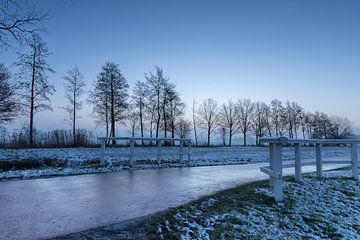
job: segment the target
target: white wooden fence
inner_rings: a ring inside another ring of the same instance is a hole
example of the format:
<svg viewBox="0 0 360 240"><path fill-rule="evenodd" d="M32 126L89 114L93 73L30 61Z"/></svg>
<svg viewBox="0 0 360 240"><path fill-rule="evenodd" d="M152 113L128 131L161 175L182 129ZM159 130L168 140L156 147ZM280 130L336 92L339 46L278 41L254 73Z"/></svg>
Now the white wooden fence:
<svg viewBox="0 0 360 240"><path fill-rule="evenodd" d="M106 144L108 141L115 140L130 141L130 145L128 157L129 157L129 163L132 167L133 165L135 145L136 141L152 141L156 142L157 152L157 163L160 163L162 158L162 142L179 142L179 155L180 163L183 164L184 162L184 155L187 154L187 158L190 163L191 157L191 141L190 139L178 138L152 138L130 137L100 137L96 139L101 142L101 165L105 165L106 163L106 159L105 152ZM187 147L187 153L183 152L185 147Z"/></svg>
<svg viewBox="0 0 360 240"><path fill-rule="evenodd" d="M358 156L357 145L360 144L360 140L352 139L289 139L285 137L280 137L278 138L264 138L260 139L260 142L269 144L269 154L270 162L269 166L260 168L261 171L269 175L270 179L270 183L273 188L273 194L276 201L283 201L283 193L282 186L283 188L282 168L288 168L295 167L295 180L300 183L302 179L301 172L301 167L303 166L316 165L317 178L322 178L322 164L351 164L352 174L355 180L359 180L358 169ZM327 160L322 158L322 146L325 144L333 144L346 146L350 146L351 150L351 161ZM302 160L302 147L306 144L311 144L315 146L316 157L316 161L303 163ZM282 147L285 145L294 147L295 155L295 163L283 164L282 159Z"/></svg>

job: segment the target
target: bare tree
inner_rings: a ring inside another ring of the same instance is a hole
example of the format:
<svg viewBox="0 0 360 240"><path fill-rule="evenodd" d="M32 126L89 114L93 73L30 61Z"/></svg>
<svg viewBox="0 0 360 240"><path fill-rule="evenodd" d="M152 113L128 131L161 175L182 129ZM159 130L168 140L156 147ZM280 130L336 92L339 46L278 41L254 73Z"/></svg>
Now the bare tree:
<svg viewBox="0 0 360 240"><path fill-rule="evenodd" d="M137 81L133 90L132 100L134 101L134 107L138 109L139 118L140 128L141 137L144 138L144 115L147 92L147 88L145 83L141 81ZM144 143L142 139L142 141L142 146Z"/></svg>
<svg viewBox="0 0 360 240"><path fill-rule="evenodd" d="M302 110L299 116L299 124L301 128L302 136L303 139L307 138L306 137L306 121L307 113L303 110Z"/></svg>
<svg viewBox="0 0 360 240"><path fill-rule="evenodd" d="M303 114L304 110L303 109L298 103L294 102L292 102L293 116L294 128L295 138L298 138L298 128L300 124L301 126L301 118Z"/></svg>
<svg viewBox="0 0 360 240"><path fill-rule="evenodd" d="M190 121L183 118L180 118L178 122L177 120L176 127L176 131L177 135L181 138L186 138L190 135L191 129L191 123Z"/></svg>
<svg viewBox="0 0 360 240"><path fill-rule="evenodd" d="M225 128L229 128L229 146L233 145L232 144L232 136L240 131L240 125L238 108L235 103L231 100L230 100L226 103L222 104L220 111L220 117L221 125ZM224 135L225 133L225 129L223 131Z"/></svg>
<svg viewBox="0 0 360 240"><path fill-rule="evenodd" d="M206 129L207 133L207 146L210 146L211 138L211 134L216 130L218 123L218 105L216 101L210 98L206 100L198 107L197 113L199 125L204 129Z"/></svg>
<svg viewBox="0 0 360 240"><path fill-rule="evenodd" d="M174 84L174 88L170 88L170 91L168 91L168 106L167 106L169 118L171 133L173 139L175 136L176 124L183 116L184 115L186 106L184 102L181 100L180 95L175 89L175 85Z"/></svg>
<svg viewBox="0 0 360 240"><path fill-rule="evenodd" d="M44 30L44 28L41 23L48 18L48 14L37 8L33 6L27 6L26 1L4 0L0 0L0 47L6 48L12 44L14 40L20 43L24 43L27 41L31 41L33 34L36 34Z"/></svg>
<svg viewBox="0 0 360 240"><path fill-rule="evenodd" d="M135 137L135 131L138 129L139 125L140 116L136 107L137 103L136 105L135 102L131 102L129 105L129 108L127 113L127 117L126 119L129 126L131 130L131 136L134 137Z"/></svg>
<svg viewBox="0 0 360 240"><path fill-rule="evenodd" d="M272 118L272 114L271 109L269 105L266 105L266 108L264 110L264 116L265 126L267 133L268 136L271 137L272 137L273 125Z"/></svg>
<svg viewBox="0 0 360 240"><path fill-rule="evenodd" d="M47 58L50 54L47 47L46 43L42 41L39 35L33 34L31 40L27 43L30 50L28 53L19 54L19 61L18 65L21 69L20 77L21 75L24 79L29 75L29 79L21 81L21 86L24 93L20 95L23 101L22 106L25 113L29 114L29 143L32 147L34 141L33 137L34 115L41 111L48 110L52 110L49 95L53 95L55 91L54 87L48 81L48 73L53 73L54 71L49 66L47 62Z"/></svg>
<svg viewBox="0 0 360 240"><path fill-rule="evenodd" d="M244 146L248 145L247 144L247 134L251 127L252 122L251 121L251 117L254 110L254 105L251 101L250 99L246 99L242 100L238 100L237 105L239 113L239 116L240 128L243 134L243 138Z"/></svg>
<svg viewBox="0 0 360 240"><path fill-rule="evenodd" d="M254 111L252 115L252 128L253 128L256 139L256 145L260 145L260 141L259 141L261 137L265 136L265 131L267 126L267 122L268 112L270 112L269 106L265 105L267 104L263 102L256 102L254 105Z"/></svg>
<svg viewBox="0 0 360 240"><path fill-rule="evenodd" d="M15 87L14 85L10 83L10 74L6 67L2 64L0 64L0 123L4 123L12 121L16 116L16 115L18 108L15 98Z"/></svg>
<svg viewBox="0 0 360 240"><path fill-rule="evenodd" d="M83 104L80 98L84 93L83 89L85 86L84 78L76 64L72 69L68 70L66 76L64 76L64 81L65 95L68 105L64 109L68 115L64 119L66 123L70 124L72 126L73 142L74 147L77 143L76 138L76 119L80 117L77 115L77 111L81 109Z"/></svg>
<svg viewBox="0 0 360 240"><path fill-rule="evenodd" d="M285 106L283 114L283 121L284 125L286 125L288 132L289 137L292 138L297 138L298 127L301 123L300 124L301 119L300 118L302 114L303 110L301 106L297 103L296 102L292 102L286 101Z"/></svg>
<svg viewBox="0 0 360 240"><path fill-rule="evenodd" d="M110 122L110 136L114 138L116 134L115 127L116 123L123 123L126 118L126 111L128 107L127 99L128 95L127 91L129 87L125 78L119 69L117 64L111 62L107 62L102 68L102 70L98 76L97 80L95 84L95 88L90 97L92 98L90 102L94 105L93 112L96 112L98 117L101 116L101 119L105 119L107 123ZM114 144L117 142L113 139L112 144Z"/></svg>
<svg viewBox="0 0 360 240"><path fill-rule="evenodd" d="M322 112L316 111L312 116L312 129L313 127L312 134L312 138L317 138L319 139L326 138L324 139L329 138L331 128L332 128L330 119L327 114Z"/></svg>
<svg viewBox="0 0 360 240"><path fill-rule="evenodd" d="M145 122L147 123L150 137L151 139L153 136L154 130L156 130L156 126L157 120L156 122L157 112L157 106L156 102L152 102L151 97L146 99L145 116L146 120ZM152 143L152 141L150 141L150 146Z"/></svg>
<svg viewBox="0 0 360 240"><path fill-rule="evenodd" d="M306 132L304 133L303 134L305 139L305 134L306 133L307 137L308 139L312 138L313 130L312 126L313 120L313 114L311 112L307 112L304 114L303 123L303 128L304 130L302 131Z"/></svg>
<svg viewBox="0 0 360 240"><path fill-rule="evenodd" d="M150 74L145 74L146 83L148 87L149 91L149 100L155 104L156 114L157 114L156 119L156 138L160 137L159 136L160 125L161 117L161 112L162 108L161 104L163 93L163 88L168 81L168 78L164 76L163 71L161 68L156 66L155 69L155 75L151 72L148 73Z"/></svg>
<svg viewBox="0 0 360 240"><path fill-rule="evenodd" d="M170 119L170 111L168 111L169 106L168 106L170 101L171 95L174 95L175 91L175 85L169 82L168 79L165 81L164 82L161 90L161 102L162 120L163 120L162 125L164 133L164 138L167 138L167 133L169 125Z"/></svg>
<svg viewBox="0 0 360 240"><path fill-rule="evenodd" d="M109 94L108 85L101 83L97 81L93 83L93 91L90 92L87 102L88 104L93 106L93 109L91 114L89 115L93 118L94 118L97 125L105 125L106 133L106 137L110 136L109 135L109 124L110 126L109 118L110 120L109 113L109 109L110 101L109 103L110 98ZM100 77L99 75L98 78Z"/></svg>
<svg viewBox="0 0 360 240"><path fill-rule="evenodd" d="M330 137L339 139L340 138L347 138L354 134L353 127L351 121L346 118L335 115L330 118L330 119L332 127L330 133Z"/></svg>
<svg viewBox="0 0 360 240"><path fill-rule="evenodd" d="M282 102L276 99L271 101L271 116L272 124L274 127L276 136L282 136L282 125L281 116L283 115L284 109Z"/></svg>

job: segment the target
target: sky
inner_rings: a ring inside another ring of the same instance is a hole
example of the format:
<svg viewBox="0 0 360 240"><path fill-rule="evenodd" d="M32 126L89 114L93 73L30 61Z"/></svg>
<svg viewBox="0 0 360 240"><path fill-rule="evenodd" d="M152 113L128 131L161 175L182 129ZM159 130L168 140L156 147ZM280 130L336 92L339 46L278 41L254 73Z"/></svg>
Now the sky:
<svg viewBox="0 0 360 240"><path fill-rule="evenodd" d="M43 37L52 53L49 59L49 65L57 72L48 79L54 84L57 91L52 100L54 111L41 113L36 116L35 127L45 129L67 127L62 121L65 112L59 107L65 106L63 87L63 80L66 70L77 64L84 76L87 84L86 90L90 90L103 64L108 61L116 62L130 85L130 94L135 81L144 79L144 72L154 71L154 66L161 66L168 77L175 83L184 101L190 106L193 100L200 102L207 98L212 98L221 103L229 99L250 98L255 101L264 101L268 103L273 99L296 101L309 111L324 111L330 115L335 114L346 117L355 123L360 124L359 104L360 76L360 1L351 0L341 1L324 0L278 1L206 0L159 1L139 0L100 1L76 0L39 0L27 2L36 5L50 12L51 16L44 24L48 31ZM79 121L79 127L91 128L95 126L92 119L88 117L92 107L85 106L81 113L82 117ZM15 49L10 49L2 54L1 61L10 66L16 60ZM18 120L17 125L25 124L27 120Z"/></svg>

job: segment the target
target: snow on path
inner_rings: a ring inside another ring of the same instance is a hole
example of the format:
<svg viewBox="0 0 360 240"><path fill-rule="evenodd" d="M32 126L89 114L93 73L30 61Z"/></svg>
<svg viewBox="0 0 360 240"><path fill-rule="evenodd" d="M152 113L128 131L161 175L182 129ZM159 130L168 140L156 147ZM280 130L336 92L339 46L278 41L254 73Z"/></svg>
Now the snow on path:
<svg viewBox="0 0 360 240"><path fill-rule="evenodd" d="M0 239L38 239L54 237L132 219L165 210L222 190L255 181L266 179L269 177L259 171L259 166L265 166L266 162L259 164L182 168L154 169L102 174L97 174L16 181L0 182ZM306 173L316 169L312 166L302 168ZM286 169L284 175L293 174L293 169ZM334 168L334 166L324 166L324 170Z"/></svg>

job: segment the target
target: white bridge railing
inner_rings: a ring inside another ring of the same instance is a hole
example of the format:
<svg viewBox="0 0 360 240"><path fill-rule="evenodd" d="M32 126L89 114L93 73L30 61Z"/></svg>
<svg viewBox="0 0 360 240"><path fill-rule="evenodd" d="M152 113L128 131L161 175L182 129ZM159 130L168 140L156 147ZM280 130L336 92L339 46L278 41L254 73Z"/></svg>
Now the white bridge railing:
<svg viewBox="0 0 360 240"><path fill-rule="evenodd" d="M162 158L162 142L179 142L179 155L180 163L183 164L184 162L184 156L186 153L188 161L190 162L191 158L191 141L190 139L178 138L151 138L131 137L100 137L96 138L101 142L101 165L105 165L106 161L105 150L107 141L114 140L130 141L130 145L128 157L129 157L129 163L132 167L133 165L135 145L136 141L152 141L156 142L157 152L157 163L160 163ZM186 147L187 147L187 151L185 154L184 149Z"/></svg>
<svg viewBox="0 0 360 240"><path fill-rule="evenodd" d="M302 166L316 165L317 178L322 178L322 164L351 164L352 174L355 180L359 180L358 171L358 156L357 145L360 144L360 139L290 139L283 137L278 138L264 138L260 139L260 143L265 143L269 144L269 154L270 162L269 166L260 168L261 171L269 175L270 179L270 184L273 188L273 194L276 201L283 201L283 189L282 168L288 168L295 167L295 179L298 183L302 181L301 170ZM322 160L322 146L325 144L332 144L350 146L351 150L351 161L327 160ZM303 163L302 160L302 145L309 144L315 145L316 161ZM283 164L282 157L282 149L283 145L289 146L293 146L295 151L295 163Z"/></svg>

